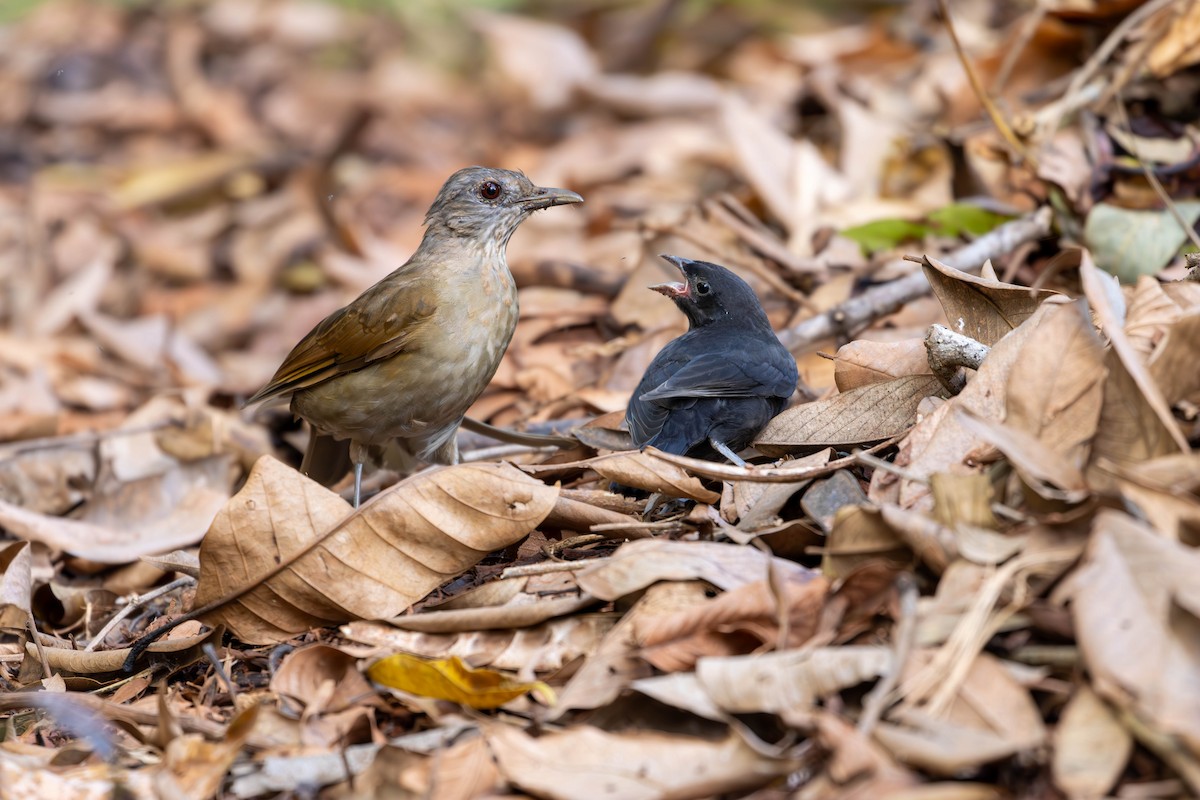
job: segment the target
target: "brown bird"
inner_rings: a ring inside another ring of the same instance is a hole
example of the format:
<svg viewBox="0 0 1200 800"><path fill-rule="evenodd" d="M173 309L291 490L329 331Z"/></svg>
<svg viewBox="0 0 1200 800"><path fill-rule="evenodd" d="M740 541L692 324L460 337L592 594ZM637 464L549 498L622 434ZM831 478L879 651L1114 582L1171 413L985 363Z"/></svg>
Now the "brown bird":
<svg viewBox="0 0 1200 800"><path fill-rule="evenodd" d="M363 464L387 451L388 459L407 472L419 461L447 464L458 462L456 433L466 411L490 382L512 337L518 316L516 287L506 261L506 245L517 227L535 210L583 201L580 195L564 189L538 187L519 172L475 166L460 170L447 179L425 217L426 233L410 260L321 322L294 347L269 383L247 401L247 405L290 395L292 412L310 423L313 432L300 470L328 486L354 465L354 505L359 505Z"/></svg>

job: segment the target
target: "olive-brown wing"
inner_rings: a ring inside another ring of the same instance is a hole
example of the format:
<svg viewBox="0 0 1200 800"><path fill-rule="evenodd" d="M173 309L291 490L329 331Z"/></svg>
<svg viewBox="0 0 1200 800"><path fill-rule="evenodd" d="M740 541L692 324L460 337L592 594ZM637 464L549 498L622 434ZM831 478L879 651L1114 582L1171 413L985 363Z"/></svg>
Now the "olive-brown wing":
<svg viewBox="0 0 1200 800"><path fill-rule="evenodd" d="M313 386L333 378L362 368L376 361L392 357L415 346L436 311L436 306L422 295L410 278L406 280L386 279L372 287L352 303L327 317L297 344L285 359L269 383L247 401L249 405Z"/></svg>

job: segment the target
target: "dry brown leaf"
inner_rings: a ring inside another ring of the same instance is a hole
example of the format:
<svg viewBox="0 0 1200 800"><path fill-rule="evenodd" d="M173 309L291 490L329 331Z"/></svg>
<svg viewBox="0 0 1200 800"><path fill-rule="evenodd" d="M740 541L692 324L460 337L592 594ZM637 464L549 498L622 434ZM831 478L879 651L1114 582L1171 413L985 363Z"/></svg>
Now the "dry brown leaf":
<svg viewBox="0 0 1200 800"><path fill-rule="evenodd" d="M1077 469L1084 466L1099 419L1106 373L1103 350L1081 301L1067 305L1049 304L1037 328L1037 336L1028 343L1011 369L1007 383L1005 425L1035 437L1048 449Z"/></svg>
<svg viewBox="0 0 1200 800"><path fill-rule="evenodd" d="M0 500L0 521L10 533L96 562L116 564L127 563L140 557L188 546L200 541L213 518L227 499L228 458L219 457L205 461L179 465L161 474L120 485L117 490L87 505L83 520L39 514Z"/></svg>
<svg viewBox="0 0 1200 800"><path fill-rule="evenodd" d="M1200 7L1190 4L1181 9L1180 13L1172 19L1171 26L1163 37L1154 43L1147 57L1147 65L1157 78L1164 78L1197 62L1200 58Z"/></svg>
<svg viewBox="0 0 1200 800"><path fill-rule="evenodd" d="M770 556L755 548L741 545L710 542L680 542L655 539L625 543L612 556L578 573L576 577L580 588L592 595L607 601L613 601L638 591L658 581L704 581L719 589L727 590L766 579L769 570L775 570L777 575L803 578L812 572L791 561Z"/></svg>
<svg viewBox="0 0 1200 800"><path fill-rule="evenodd" d="M893 654L887 648L866 646L844 646L782 651L727 657L704 657L697 662L691 688L714 707L728 714L766 713L801 716L812 711L818 702L841 691L875 679L892 668ZM634 681L633 688L661 701L687 709L688 695L681 696L667 680L677 676L668 675Z"/></svg>
<svg viewBox="0 0 1200 800"><path fill-rule="evenodd" d="M993 347L974 376L959 394L925 414L901 444L895 462L918 479L902 478L881 470L874 471L868 497L878 504L899 503L900 507L930 509L928 477L940 472L966 473L980 470L979 458L986 446L978 437L963 428L953 410L959 406L967 407L978 416L994 420L1002 419L1004 412L1004 392L1012 368L1029 342L1034 339L1038 316L1045 312L1039 309L1031 320L1006 336Z"/></svg>
<svg viewBox="0 0 1200 800"><path fill-rule="evenodd" d="M704 487L700 480L687 474L682 468L638 452L628 452L599 456L582 463L609 480L651 492L659 492L671 497L682 497L705 503L714 503L721 498L719 494Z"/></svg>
<svg viewBox="0 0 1200 800"><path fill-rule="evenodd" d="M923 338L912 338L893 342L874 341L862 339L850 342L838 349L835 359L835 383L839 391L845 392L858 387L912 375L931 374Z"/></svg>
<svg viewBox="0 0 1200 800"><path fill-rule="evenodd" d="M918 404L927 397L941 395L944 391L937 379L931 375L905 377L865 386L786 410L771 421L754 442L754 446L767 455L782 455L793 451L831 446L840 448L888 439L905 431L915 422Z"/></svg>
<svg viewBox="0 0 1200 800"><path fill-rule="evenodd" d="M816 630L830 585L829 580L820 575L786 575L770 582L762 581L733 588L708 601L676 612L657 615L638 626L636 640L641 647L640 656L664 673L692 669L701 657L745 654L767 643L781 649L798 647L811 638ZM786 624L786 638L780 624Z"/></svg>
<svg viewBox="0 0 1200 800"><path fill-rule="evenodd" d="M1085 683L1079 686L1064 709L1055 732L1052 771L1055 785L1072 800L1107 796L1123 771L1133 748L1133 737L1110 707Z"/></svg>
<svg viewBox="0 0 1200 800"><path fill-rule="evenodd" d="M44 647L41 652L45 654L47 662L54 671L73 675L101 675L111 673L120 673L132 649L126 648L102 651L90 651L51 647ZM220 640L226 629L219 625L203 633L151 643L136 664L140 669L151 663L166 663L177 669L190 664L204 657L204 646ZM26 655L33 660L39 660L39 651L33 642L26 642Z"/></svg>
<svg viewBox="0 0 1200 800"><path fill-rule="evenodd" d="M1193 312L1182 316L1168 327L1164 338L1149 360L1149 370L1151 376L1160 389L1166 402L1171 405L1187 398L1194 398L1200 391L1200 368L1197 368L1196 357L1200 350L1200 312Z"/></svg>
<svg viewBox="0 0 1200 800"><path fill-rule="evenodd" d="M832 581L844 577L862 564L873 561L882 560L901 563L911 560L911 554L905 544L881 515L880 510L863 506L852 506L839 510L822 552L821 572Z"/></svg>
<svg viewBox="0 0 1200 800"><path fill-rule="evenodd" d="M1115 279L1098 270L1087 251L1083 251L1080 269L1081 280L1085 293L1095 312L1101 327L1111 344L1111 352L1123 367L1128 379L1128 384L1119 380L1120 394L1110 399L1110 391L1114 389L1113 373L1118 370L1110 363L1110 378L1105 394L1105 405L1102 411L1099 435L1105 433L1105 423L1120 415L1111 406L1120 402L1126 409L1144 405L1158 422L1158 428L1167 435L1174 446L1185 453L1190 449L1172 416L1169 405L1152 377L1146 364L1133 347L1123 329L1123 322L1108 295ZM1145 413L1131 415L1125 410L1124 415L1136 417L1140 424L1153 437L1153 423ZM1144 398L1139 403L1130 391L1130 384ZM1164 454L1156 449L1161 446L1151 441L1152 455ZM1135 442L1124 442L1126 448Z"/></svg>
<svg viewBox="0 0 1200 800"><path fill-rule="evenodd" d="M941 775L950 775L1042 744L1046 737L1041 715L1028 690L1020 685L999 659L983 652L971 662L969 671L944 715L935 715L920 707L897 707L876 730L875 737L899 760ZM905 679L930 662L934 654L930 649L915 652L905 669Z"/></svg>
<svg viewBox="0 0 1200 800"><path fill-rule="evenodd" d="M960 425L1004 454L1028 485L1045 498L1078 503L1086 497L1088 488L1082 472L1071 460L1047 446L1038 438L1014 427L986 420L974 415L964 407L957 407L955 411Z"/></svg>
<svg viewBox="0 0 1200 800"><path fill-rule="evenodd" d="M497 723L483 725L484 735L503 775L509 782L542 797L557 800L591 800L599 796L619 797L625 800L669 800L673 798L712 796L759 786L792 769L792 762L769 758L754 751L742 738L731 732L717 740L650 731L606 732L585 724L534 738L514 727Z"/></svg>
<svg viewBox="0 0 1200 800"><path fill-rule="evenodd" d="M11 629L24 632L30 619L32 592L32 556L29 542L9 542L0 549L0 629Z"/></svg>
<svg viewBox="0 0 1200 800"><path fill-rule="evenodd" d="M898 764L885 749L844 720L829 711L819 711L815 717L817 733L823 745L831 751L831 758L826 768L796 794L797 800L816 800L820 798L836 797L840 800L874 800L878 798L896 799L906 796L905 790L911 787L916 797L929 797L930 784L922 784L916 775ZM943 800L975 800L975 798L947 795ZM979 800L994 800L990 795ZM940 793L931 797L943 798Z"/></svg>
<svg viewBox="0 0 1200 800"><path fill-rule="evenodd" d="M354 513L343 499L268 456L261 458L242 489L218 515L201 545L201 576L194 605L199 607L251 585L254 589L205 617L212 622L225 622L239 638L250 643L280 641L307 628L365 618L393 617L491 552L518 541L537 526L553 506L558 491L505 464L460 465L420 473L377 496ZM282 561L301 551L306 553L276 576L263 580ZM312 544L336 525L339 529L331 537Z"/></svg>
<svg viewBox="0 0 1200 800"><path fill-rule="evenodd" d="M1135 350L1147 359L1164 335L1168 326L1179 318L1181 311L1179 304L1169 296L1161 283L1153 277L1142 275L1138 280L1128 300L1128 306L1125 317L1125 332Z"/></svg>
<svg viewBox="0 0 1200 800"><path fill-rule="evenodd" d="M638 654L638 631L660 615L672 613L706 603L708 590L699 581L677 582L672 581L651 585L634 605L609 632L560 693L558 703L551 712L551 718L556 719L573 709L591 709L600 708L613 701L635 680L651 674L651 667Z"/></svg>
<svg viewBox="0 0 1200 800"><path fill-rule="evenodd" d="M363 740L370 730L371 708L382 706L383 702L357 667L359 659L333 646L317 644L288 653L271 677L270 688L281 699L280 712L300 719L302 727L302 741L308 745L326 747L342 746Z"/></svg>
<svg viewBox="0 0 1200 800"><path fill-rule="evenodd" d="M1195 643L1200 640L1200 586L1194 578L1200 569L1200 554L1197 550L1167 539L1123 513L1104 509L1095 518L1086 557L1072 584L1072 612L1081 653L1098 693L1118 708L1128 710L1156 730L1179 738L1192 753L1200 752L1200 659Z"/></svg>
<svg viewBox="0 0 1200 800"><path fill-rule="evenodd" d="M972 338L988 346L992 346L1031 316L1045 299L1058 293L1047 290L1037 290L973 276L926 256L922 263L922 268L944 310L952 331Z"/></svg>

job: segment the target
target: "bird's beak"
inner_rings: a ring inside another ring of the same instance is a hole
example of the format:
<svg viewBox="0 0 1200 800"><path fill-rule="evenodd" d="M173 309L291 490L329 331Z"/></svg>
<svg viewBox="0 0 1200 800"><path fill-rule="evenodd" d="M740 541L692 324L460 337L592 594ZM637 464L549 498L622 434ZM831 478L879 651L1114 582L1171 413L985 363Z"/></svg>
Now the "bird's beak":
<svg viewBox="0 0 1200 800"><path fill-rule="evenodd" d="M579 203L583 202L582 196L575 192L563 189L538 187L529 195L523 198L519 202L522 208L529 211L537 210L559 205Z"/></svg>
<svg viewBox="0 0 1200 800"><path fill-rule="evenodd" d="M669 282L648 287L653 290L673 299L680 298L690 298L690 284L686 281L685 265L692 264L691 260L668 254L661 254L660 257L677 267L685 278L683 283Z"/></svg>

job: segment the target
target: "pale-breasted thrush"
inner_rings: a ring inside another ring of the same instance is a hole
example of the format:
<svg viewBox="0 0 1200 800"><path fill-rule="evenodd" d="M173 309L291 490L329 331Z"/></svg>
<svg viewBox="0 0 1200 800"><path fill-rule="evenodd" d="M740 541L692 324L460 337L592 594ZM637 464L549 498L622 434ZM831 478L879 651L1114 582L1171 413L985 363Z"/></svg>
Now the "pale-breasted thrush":
<svg viewBox="0 0 1200 800"><path fill-rule="evenodd" d="M392 466L398 455L406 472L420 461L447 464L458 462L457 431L466 411L490 382L512 337L518 316L516 287L506 261L506 245L519 224L535 210L583 201L574 191L536 186L520 172L471 166L455 173L445 182L425 217L426 229L421 245L409 260L344 307L323 320L293 348L268 384L247 401L247 405L277 397L290 396L292 412L309 422L313 429L301 470L322 483L334 483L353 464L355 475L354 503L359 504L363 463L386 447Z"/></svg>

